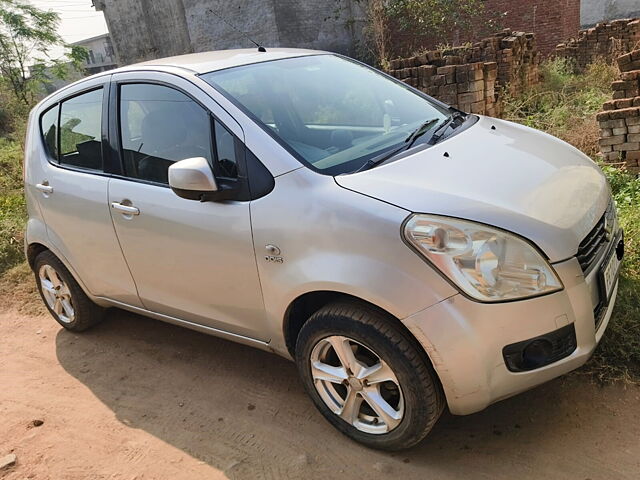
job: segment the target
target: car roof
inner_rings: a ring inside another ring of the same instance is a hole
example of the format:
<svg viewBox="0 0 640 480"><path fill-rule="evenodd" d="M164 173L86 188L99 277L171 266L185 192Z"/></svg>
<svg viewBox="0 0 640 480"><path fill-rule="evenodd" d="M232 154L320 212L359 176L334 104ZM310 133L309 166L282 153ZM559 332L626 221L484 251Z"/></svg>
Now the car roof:
<svg viewBox="0 0 640 480"><path fill-rule="evenodd" d="M329 53L324 51L289 48L265 48L264 53L256 48L250 49L235 49L203 52L156 59L135 64L116 70L121 71L134 70L139 66L176 67L183 68L199 74L232 67L287 58L323 54Z"/></svg>
<svg viewBox="0 0 640 480"><path fill-rule="evenodd" d="M266 48L265 52L260 51L256 48L250 49L233 49L195 53L157 59L129 65L106 71L82 78L53 92L38 103L37 107L41 108L49 103L52 98L59 97L65 92L71 91L76 87L96 78L103 77L118 73L131 72L143 70L169 70L177 68L196 74L200 74L232 67L288 58L316 55L331 54L330 52L315 50L288 48Z"/></svg>

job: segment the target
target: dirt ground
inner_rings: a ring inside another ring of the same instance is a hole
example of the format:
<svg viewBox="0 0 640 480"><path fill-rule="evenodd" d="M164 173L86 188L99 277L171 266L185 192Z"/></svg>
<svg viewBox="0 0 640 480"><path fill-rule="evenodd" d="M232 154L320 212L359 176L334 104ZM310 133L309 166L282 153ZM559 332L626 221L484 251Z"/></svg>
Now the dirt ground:
<svg viewBox="0 0 640 480"><path fill-rule="evenodd" d="M557 380L468 417L445 415L425 442L410 451L392 454L365 449L339 434L320 416L304 393L293 364L274 355L121 311L112 311L104 323L83 335L63 330L47 315L28 316L11 311L0 313L0 457L12 452L18 456L16 465L0 472L2 479L210 479L327 478L516 479L640 479L640 387L613 386L602 388L577 375ZM33 420L45 422L34 427Z"/></svg>

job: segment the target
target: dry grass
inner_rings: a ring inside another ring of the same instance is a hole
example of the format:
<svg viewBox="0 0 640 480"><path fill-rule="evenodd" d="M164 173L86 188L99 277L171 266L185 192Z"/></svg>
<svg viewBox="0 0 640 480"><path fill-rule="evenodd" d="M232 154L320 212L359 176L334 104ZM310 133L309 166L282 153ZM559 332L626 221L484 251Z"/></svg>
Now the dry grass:
<svg viewBox="0 0 640 480"><path fill-rule="evenodd" d="M574 65L563 59L557 59L544 63L541 67L543 80L541 84L517 97L508 97L504 99L505 110L503 117L550 133L566 141L593 158L599 153L598 141L599 131L594 115L602 109L603 103L611 98L611 82L617 78L618 71L616 66L608 64L601 60L589 66L584 75L574 75Z"/></svg>
<svg viewBox="0 0 640 480"><path fill-rule="evenodd" d="M0 277L0 302L3 310L14 310L27 315L38 315L47 312L37 290L33 273L25 261L4 272Z"/></svg>
<svg viewBox="0 0 640 480"><path fill-rule="evenodd" d="M600 136L600 130L595 118L595 113L585 118L576 118L573 122L573 128L564 131L559 137L577 148L592 158L595 158L599 153L599 147L598 143Z"/></svg>

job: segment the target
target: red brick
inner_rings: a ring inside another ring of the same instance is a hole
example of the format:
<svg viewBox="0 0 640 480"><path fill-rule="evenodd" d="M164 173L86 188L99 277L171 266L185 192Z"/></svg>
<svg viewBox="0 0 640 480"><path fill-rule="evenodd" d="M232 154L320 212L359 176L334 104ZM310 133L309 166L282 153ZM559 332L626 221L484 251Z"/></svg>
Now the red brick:
<svg viewBox="0 0 640 480"><path fill-rule="evenodd" d="M626 139L624 135L616 135L618 136L613 136L605 138L601 138L599 141L599 145L602 146L607 146L620 144L624 143Z"/></svg>
<svg viewBox="0 0 640 480"><path fill-rule="evenodd" d="M616 110L609 112L609 118L613 120L618 119L623 119L631 117L636 117L639 113L639 107L633 107L631 108L627 108Z"/></svg>
<svg viewBox="0 0 640 480"><path fill-rule="evenodd" d="M627 142L625 143L613 145L614 151L635 151L640 150L640 142Z"/></svg>

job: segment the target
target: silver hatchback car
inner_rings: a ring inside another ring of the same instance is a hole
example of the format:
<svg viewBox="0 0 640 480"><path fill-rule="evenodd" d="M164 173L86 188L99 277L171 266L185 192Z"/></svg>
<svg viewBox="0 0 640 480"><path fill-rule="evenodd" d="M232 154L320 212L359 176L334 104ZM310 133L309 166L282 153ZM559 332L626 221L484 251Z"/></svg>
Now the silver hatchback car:
<svg viewBox="0 0 640 480"><path fill-rule="evenodd" d="M107 307L117 307L294 358L306 389L321 413L341 432L368 446L389 450L410 447L426 436L446 406L454 414L469 414L579 367L589 358L607 326L616 296L623 242L607 182L597 165L576 149L551 136L520 125L458 111L370 67L338 55L308 50L272 49L209 52L153 61L98 74L57 91L38 104L30 114L25 163L25 189L29 214L25 252L48 310L63 327L78 332L100 322Z"/></svg>

